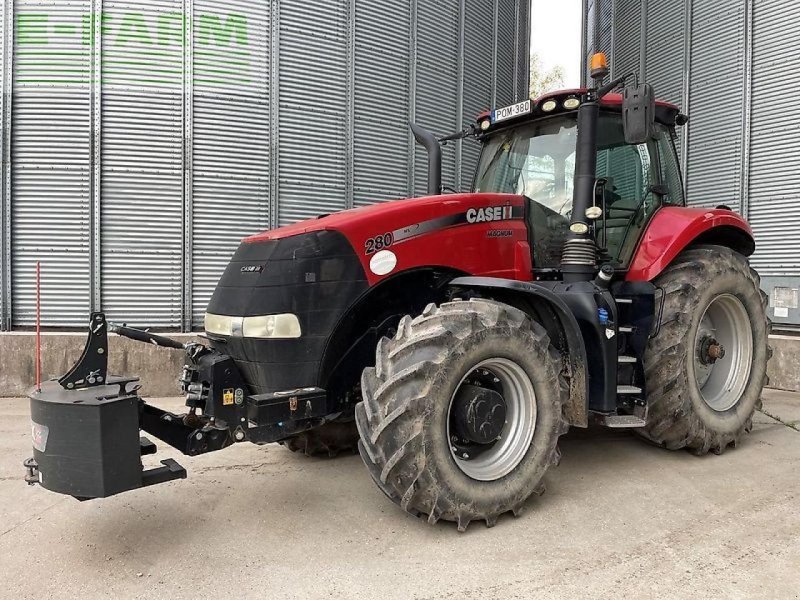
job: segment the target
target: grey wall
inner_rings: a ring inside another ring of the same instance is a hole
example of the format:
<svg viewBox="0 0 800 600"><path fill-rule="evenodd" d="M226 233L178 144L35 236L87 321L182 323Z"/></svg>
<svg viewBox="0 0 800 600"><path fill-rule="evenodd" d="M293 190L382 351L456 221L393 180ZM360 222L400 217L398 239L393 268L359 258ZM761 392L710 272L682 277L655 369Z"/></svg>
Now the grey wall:
<svg viewBox="0 0 800 600"><path fill-rule="evenodd" d="M225 264L242 236L317 215L423 192L426 156L415 145L406 125L411 119L440 133L456 131L483 110L528 96L529 0L119 0L5 0L2 14L0 181L0 329L29 328L34 322L35 262L43 262L43 323L53 327L83 327L90 309L103 308L112 319L136 325L188 330L201 324L206 303ZM466 142L447 147L444 182L454 188L468 188L478 150Z"/></svg>
<svg viewBox="0 0 800 600"><path fill-rule="evenodd" d="M778 0L674 0L585 0L586 18L585 38L587 55L595 49L609 52L613 71L617 75L636 68L654 86L659 97L680 105L691 119L680 138L689 203L699 206L729 205L751 220L759 247L752 261L764 279L764 288L772 298L770 315L776 323L800 327L800 311L793 300L800 285L800 217L796 208L800 190L800 106L790 97L800 83L800 73L793 61L800 24L800 4Z"/></svg>

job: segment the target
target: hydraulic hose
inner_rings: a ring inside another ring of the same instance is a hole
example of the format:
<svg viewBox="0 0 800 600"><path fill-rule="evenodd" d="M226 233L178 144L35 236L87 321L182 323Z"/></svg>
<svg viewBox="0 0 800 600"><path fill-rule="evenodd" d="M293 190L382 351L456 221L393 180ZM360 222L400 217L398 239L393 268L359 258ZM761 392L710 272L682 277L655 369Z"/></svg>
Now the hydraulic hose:
<svg viewBox="0 0 800 600"><path fill-rule="evenodd" d="M183 350L187 347L182 343L172 339L140 330L128 327L124 325L120 325L109 323L109 331L118 335L124 337L137 341L162 347L172 349Z"/></svg>

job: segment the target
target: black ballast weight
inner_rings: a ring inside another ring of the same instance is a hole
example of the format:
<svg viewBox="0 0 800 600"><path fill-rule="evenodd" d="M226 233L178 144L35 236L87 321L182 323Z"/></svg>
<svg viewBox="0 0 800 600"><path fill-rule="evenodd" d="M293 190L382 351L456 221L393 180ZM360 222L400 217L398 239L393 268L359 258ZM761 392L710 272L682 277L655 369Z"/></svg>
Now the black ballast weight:
<svg viewBox="0 0 800 600"><path fill-rule="evenodd" d="M69 373L58 380L50 380L30 393L34 457L24 463L29 472L26 479L30 484L38 483L50 491L70 495L82 500L104 497L155 484L186 477L186 470L171 458L162 462L161 467L145 471L141 461L143 455L155 453L155 445L139 435L140 417L144 404L138 394L138 378L108 377L107 372L108 342L107 336L108 326L103 313L92 313L89 335L82 357Z"/></svg>
<svg viewBox="0 0 800 600"><path fill-rule="evenodd" d="M155 453L155 444L139 436L140 421L145 405L138 393L137 378L108 376L108 325L104 313L93 313L89 325L89 337L80 360L69 372L58 380L48 381L31 393L31 429L33 436L33 458L24 462L28 473L25 480L30 484L40 483L45 489L84 500L103 498L131 490L186 477L186 470L172 459L164 460L161 467L145 471L142 465L142 456Z"/></svg>
<svg viewBox="0 0 800 600"><path fill-rule="evenodd" d="M160 468L144 471L140 456L152 452L152 443L139 435L139 413L141 400L135 390L128 391L128 387L138 380L111 377L107 385L77 390L65 390L54 380L43 384L41 392L31 394L31 410L34 451L33 460L25 465L32 471L29 483L40 483L45 489L83 499L106 497L162 482L186 477L186 471L173 460L165 460Z"/></svg>

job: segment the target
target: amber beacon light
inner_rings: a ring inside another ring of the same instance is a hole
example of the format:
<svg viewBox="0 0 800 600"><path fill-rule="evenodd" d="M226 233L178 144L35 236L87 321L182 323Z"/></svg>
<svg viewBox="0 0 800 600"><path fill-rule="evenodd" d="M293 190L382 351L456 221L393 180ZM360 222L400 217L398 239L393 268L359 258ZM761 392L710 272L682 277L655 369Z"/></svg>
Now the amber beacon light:
<svg viewBox="0 0 800 600"><path fill-rule="evenodd" d="M601 79L607 76L609 71L608 64L608 60L606 54L602 52L594 54L591 58L590 65L592 78L597 79Z"/></svg>

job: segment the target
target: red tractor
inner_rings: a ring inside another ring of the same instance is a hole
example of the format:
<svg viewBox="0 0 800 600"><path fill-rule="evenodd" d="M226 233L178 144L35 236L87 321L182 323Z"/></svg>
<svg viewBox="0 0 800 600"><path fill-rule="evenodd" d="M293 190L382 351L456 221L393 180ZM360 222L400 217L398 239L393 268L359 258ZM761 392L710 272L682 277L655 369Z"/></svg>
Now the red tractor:
<svg viewBox="0 0 800 600"><path fill-rule="evenodd" d="M669 449L722 453L750 430L766 378L769 324L759 278L747 263L756 246L748 222L725 206L714 209L686 208L674 130L688 120L674 105L655 101L650 85L624 86L626 77L603 85L607 70L601 57L596 57L594 88L559 92L482 115L471 129L440 140L417 126L413 131L430 155L430 196L347 211L263 233L244 240L223 276L209 306L205 324L207 344L184 345L150 333L107 323L102 313L93 314L85 356L70 373L32 393L34 458L26 462L29 482L82 499L98 498L186 476L184 468L169 459L158 469L143 470L141 456L157 451L140 429L192 457L240 443L279 443L311 455L358 449L374 481L402 509L432 522L454 521L462 531L475 519L492 526L507 511L518 515L531 495L543 493L546 471L559 462L558 439L572 427L630 428L647 440ZM170 414L142 401L129 379L107 375L107 330L141 341L186 350L188 359L182 378L188 410L185 415ZM482 151L472 193L442 195L440 143L459 138L476 138Z"/></svg>

